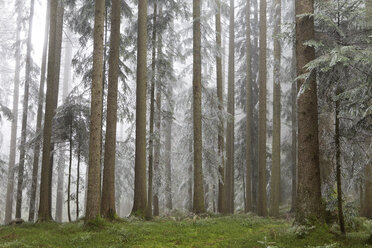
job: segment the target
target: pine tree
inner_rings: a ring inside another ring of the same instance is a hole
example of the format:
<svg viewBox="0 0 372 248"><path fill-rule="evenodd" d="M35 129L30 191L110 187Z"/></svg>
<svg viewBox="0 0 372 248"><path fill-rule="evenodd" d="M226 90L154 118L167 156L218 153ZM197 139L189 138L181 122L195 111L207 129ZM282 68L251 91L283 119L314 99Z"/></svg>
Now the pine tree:
<svg viewBox="0 0 372 248"><path fill-rule="evenodd" d="M107 218L112 219L116 216L115 201L115 172L116 150L117 103L119 64L120 32L120 11L121 7L120 0L113 0L112 3L111 26L110 48L109 63L109 78L108 85L107 108L106 133L105 146L104 168L103 175L102 200L101 205L101 214Z"/></svg>
<svg viewBox="0 0 372 248"><path fill-rule="evenodd" d="M91 105L90 128L89 151L88 185L86 215L86 222L96 218L100 215L101 181L101 156L102 108L103 72L103 38L104 32L105 10L105 0L95 0L94 40L93 57L93 71L91 95Z"/></svg>

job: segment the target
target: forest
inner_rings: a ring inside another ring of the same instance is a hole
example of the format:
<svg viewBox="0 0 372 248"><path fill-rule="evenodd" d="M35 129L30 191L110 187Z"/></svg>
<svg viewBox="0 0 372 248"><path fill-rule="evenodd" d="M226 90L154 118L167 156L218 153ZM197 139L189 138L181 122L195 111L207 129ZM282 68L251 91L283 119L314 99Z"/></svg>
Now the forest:
<svg viewBox="0 0 372 248"><path fill-rule="evenodd" d="M372 247L372 0L38 0L0 0L0 149L0 247L230 247L269 248L300 247L311 248Z"/></svg>

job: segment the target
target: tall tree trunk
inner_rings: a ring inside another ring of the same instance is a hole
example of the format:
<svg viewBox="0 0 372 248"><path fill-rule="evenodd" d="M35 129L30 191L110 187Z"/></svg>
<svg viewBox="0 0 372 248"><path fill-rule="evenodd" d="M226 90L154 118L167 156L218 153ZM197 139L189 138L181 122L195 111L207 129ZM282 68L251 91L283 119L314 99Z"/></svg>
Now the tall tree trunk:
<svg viewBox="0 0 372 248"><path fill-rule="evenodd" d="M136 110L136 137L135 160L135 174L134 197L134 202L132 212L135 215L144 215L147 208L146 179L146 135L144 135L146 132L146 99L147 77L147 0L138 1L138 41L137 47L138 51L137 56L137 87Z"/></svg>
<svg viewBox="0 0 372 248"><path fill-rule="evenodd" d="M252 182L251 178L252 168L252 123L253 116L252 105L252 87L251 64L251 25L250 17L251 11L251 4L250 6L251 1L247 0L246 5L246 62L247 66L246 71L246 159L245 192L245 213L252 211Z"/></svg>
<svg viewBox="0 0 372 248"><path fill-rule="evenodd" d="M156 70L156 35L157 5L157 1L154 1L153 23L152 42L152 73L150 93L150 120L149 145L149 154L148 161L149 165L148 172L149 176L148 181L148 199L147 197L148 202L146 215L147 219L152 217L152 212L153 184L153 153L154 149L153 145L154 135L154 108L155 110L154 103L155 92Z"/></svg>
<svg viewBox="0 0 372 248"><path fill-rule="evenodd" d="M31 0L30 12L28 29L27 46L25 77L24 92L23 107L22 122L21 137L20 152L20 156L18 170L18 177L17 194L16 209L16 213L15 218L21 218L22 204L22 197L24 174L24 169L26 153L26 149L27 123L28 118L29 96L29 92L31 77L32 57L31 59L32 41L33 18L34 12L34 0Z"/></svg>
<svg viewBox="0 0 372 248"><path fill-rule="evenodd" d="M58 69L56 68L59 63L60 56L58 56L57 52L59 45L57 34L59 30L58 26L63 26L57 24L63 16L58 9L60 9L60 2L56 0L51 0L50 11L49 41L48 56L47 85L45 115L44 119L43 142L42 164L40 188L40 194L39 213L38 215L39 221L47 221L52 219L51 214L51 184L52 176L51 178L52 166L51 161L53 146L51 143L52 129L52 121L55 114L56 99L58 98L58 86L59 73L57 73Z"/></svg>
<svg viewBox="0 0 372 248"><path fill-rule="evenodd" d="M363 202L363 216L372 219L372 148L370 143L368 148L367 146L368 152L367 163L366 163L364 171L364 176L363 180L364 184L364 194L362 198ZM362 189L361 190L363 191L363 187L361 187Z"/></svg>
<svg viewBox="0 0 372 248"><path fill-rule="evenodd" d="M62 222L63 213L64 197L65 192L64 189L64 183L65 161L65 152L61 144L59 154L58 167L57 186L56 211L55 220L58 222ZM66 34L65 47L64 75L63 79L62 102L67 98L70 81L71 73L72 45L69 39L70 34L67 30Z"/></svg>
<svg viewBox="0 0 372 248"><path fill-rule="evenodd" d="M322 221L323 213L321 197L321 186L319 162L318 118L317 101L317 89L315 72L309 72L310 74L306 83L308 84L305 91L299 96L297 101L298 111L298 179L297 198L296 205L297 209L296 214L296 222L303 223L317 219L317 221ZM309 40L314 39L314 21L313 17L296 17L296 53L297 75L301 75L308 72L304 66L315 58L315 48L304 45L304 42ZM296 16L306 13L314 13L314 0L305 0L300 2L296 2ZM305 82L304 80L298 80L297 87L299 92Z"/></svg>
<svg viewBox="0 0 372 248"><path fill-rule="evenodd" d="M187 203L188 203L186 207L188 211L192 212L193 210L193 163L190 161L187 172L188 172L188 188L187 195L188 193ZM193 153L193 141L191 138L189 141L189 154L192 155Z"/></svg>
<svg viewBox="0 0 372 248"><path fill-rule="evenodd" d="M17 14L16 39L15 50L15 62L16 60L15 69L14 85L13 96L13 102L12 113L13 115L11 129L10 151L9 158L8 176L6 198L5 221L5 224L9 223L12 218L13 205L14 181L16 155L16 153L18 115L19 90L20 74L20 49L21 51L20 42L20 37L22 17L21 6L21 1L19 0L16 2Z"/></svg>
<svg viewBox="0 0 372 248"><path fill-rule="evenodd" d="M336 160L336 173L337 189L338 211L338 216L340 228L340 230L344 235L345 233L345 227L342 202L343 204L342 195L342 188L341 161L341 157L340 136L340 123L339 116L340 110L339 108L340 104L339 99L336 100L335 113L335 138ZM338 95L342 93L338 89L336 93Z"/></svg>
<svg viewBox="0 0 372 248"><path fill-rule="evenodd" d="M71 221L71 210L70 206L71 196L71 181L72 163L72 149L73 145L72 136L72 120L73 116L71 116L71 121L69 129L69 162L68 179L67 198L67 207L68 219L70 223Z"/></svg>
<svg viewBox="0 0 372 248"><path fill-rule="evenodd" d="M116 214L115 203L115 173L116 151L116 139L117 117L117 102L118 86L119 64L120 34L120 11L121 7L120 0L113 0L112 3L111 26L110 48L109 63L109 77L108 86L107 109L106 134L105 145L105 150L103 179L101 213L105 217L111 219L115 218Z"/></svg>
<svg viewBox="0 0 372 248"><path fill-rule="evenodd" d="M267 87L266 89L267 73L266 55L267 41L266 14L267 5L266 0L260 0L260 25L259 46L260 48L259 57L259 110L258 143L259 141L258 152L258 162L259 166L258 170L259 174L258 181L258 202L257 211L258 215L263 216L267 216L266 195L266 108L267 110L266 101L266 95Z"/></svg>
<svg viewBox="0 0 372 248"><path fill-rule="evenodd" d="M44 97L45 78L46 68L47 50L48 46L49 30L50 0L48 0L47 3L46 18L44 30L44 41L42 57L42 61L41 70L39 91L37 116L36 133L38 136L41 132L42 116L43 113ZM35 142L33 162L32 181L30 197L29 218L29 222L33 222L35 218L35 211L36 193L38 180L39 162L40 153L40 149L41 141Z"/></svg>
<svg viewBox="0 0 372 248"><path fill-rule="evenodd" d="M201 0L193 0L193 119L194 155L194 183L193 206L193 212L197 214L205 212L204 199L203 179L202 160L202 114L201 110L202 100L201 69L201 25L200 20L201 4Z"/></svg>
<svg viewBox="0 0 372 248"><path fill-rule="evenodd" d="M79 193L80 175L80 168L81 150L81 146L79 142L78 146L77 163L77 174L76 191L76 220L80 219L79 218Z"/></svg>
<svg viewBox="0 0 372 248"><path fill-rule="evenodd" d="M235 33L234 20L234 0L230 0L230 16L229 39L229 54L228 77L228 103L227 110L230 115L230 119L227 121L226 154L226 176L225 180L226 200L226 209L225 209L227 213L234 213L234 140L235 106L235 96L234 92L235 88L234 84L235 76L235 64L234 37Z"/></svg>
<svg viewBox="0 0 372 248"><path fill-rule="evenodd" d="M91 100L90 129L89 152L88 188L87 195L86 222L96 218L100 215L101 177L101 160L102 116L102 103L103 53L103 39L104 31L105 9L105 0L95 0L95 13L94 36L93 65L93 74L92 83Z"/></svg>
<svg viewBox="0 0 372 248"><path fill-rule="evenodd" d="M280 166L281 160L280 156L281 148L281 124L280 120L281 112L281 89L280 82L281 60L281 46L279 36L281 32L280 30L281 24L281 0L274 0L275 7L274 30L274 61L273 84L273 128L272 151L272 163L270 195L270 215L275 217L279 217L280 191Z"/></svg>
<svg viewBox="0 0 372 248"><path fill-rule="evenodd" d="M154 183L153 208L154 206L153 215L155 216L159 216L159 202L161 182L161 174L160 161L161 153L160 155L161 141L161 132L162 110L162 78L164 75L164 69L161 65L161 63L157 64L159 76L156 83L156 106L155 119L156 117L155 124L155 133L154 156ZM162 52L162 36L159 32L158 39L157 48L159 62L163 60ZM159 3L159 18L163 17L162 16L162 5L163 4Z"/></svg>
<svg viewBox="0 0 372 248"><path fill-rule="evenodd" d="M218 51L216 57L217 88L218 106L219 111L218 136L218 149L219 161L218 174L219 172L218 181L218 209L217 211L221 213L224 212L225 196L225 187L224 185L225 181L224 158L224 121L222 116L223 106L223 81L222 58L223 54L222 45L222 41L221 36L222 38L221 17L221 0L216 0L217 8L215 17L216 29L216 39L217 47Z"/></svg>

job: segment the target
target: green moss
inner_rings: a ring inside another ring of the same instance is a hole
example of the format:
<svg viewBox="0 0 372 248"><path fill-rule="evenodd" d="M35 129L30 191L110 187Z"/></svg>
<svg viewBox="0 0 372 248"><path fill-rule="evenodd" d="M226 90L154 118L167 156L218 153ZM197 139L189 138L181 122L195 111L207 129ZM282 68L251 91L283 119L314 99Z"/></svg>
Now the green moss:
<svg viewBox="0 0 372 248"><path fill-rule="evenodd" d="M330 233L327 226L317 226L301 239L293 231L292 222L278 219L265 218L249 215L232 215L230 216L211 216L199 219L184 216L181 221L174 218L158 218L146 222L138 218L131 217L121 221L107 222L100 218L89 222L89 226L80 221L73 223L60 224L54 223L24 224L17 226L6 226L0 227L0 247L51 247L55 248L72 247L118 247L239 247L254 247L259 248L269 244L280 248L309 247L346 247L354 248L361 247L370 247L366 243L370 233L366 232L357 232L349 233L343 237Z"/></svg>

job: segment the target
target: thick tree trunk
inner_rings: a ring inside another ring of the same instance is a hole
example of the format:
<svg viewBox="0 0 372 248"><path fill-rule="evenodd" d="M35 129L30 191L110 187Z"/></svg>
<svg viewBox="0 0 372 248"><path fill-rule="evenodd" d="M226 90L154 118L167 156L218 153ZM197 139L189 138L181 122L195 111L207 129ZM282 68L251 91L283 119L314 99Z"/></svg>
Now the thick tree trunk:
<svg viewBox="0 0 372 248"><path fill-rule="evenodd" d="M47 5L46 18L44 32L44 42L43 49L41 70L39 91L37 116L36 133L38 136L41 132L42 116L43 112L44 98L45 76L46 70L46 64L48 43L49 33L49 26L50 4L50 0L48 0ZM39 162L40 153L40 149L41 141L35 141L33 162L32 181L30 197L29 218L29 222L33 222L35 218L35 211L36 193L38 180Z"/></svg>
<svg viewBox="0 0 372 248"><path fill-rule="evenodd" d="M200 20L201 4L201 0L193 0L193 118L194 156L194 183L193 206L193 212L197 214L205 212L204 199L203 179L202 160L202 114L201 110L202 100L201 69L201 25Z"/></svg>
<svg viewBox="0 0 372 248"><path fill-rule="evenodd" d="M252 86L251 63L251 25L250 17L251 11L250 9L251 5L251 1L247 0L246 5L246 62L247 66L246 71L246 158L245 191L245 213L252 211L252 182L251 178L252 168L252 123L253 118L252 103Z"/></svg>
<svg viewBox="0 0 372 248"><path fill-rule="evenodd" d="M226 201L225 213L234 213L234 149L234 138L235 108L235 96L234 92L235 88L234 84L235 76L235 56L234 44L235 40L234 13L234 0L230 0L230 15L229 38L229 54L228 77L228 103L227 110L230 115L228 122L227 120L226 155L226 172L225 185Z"/></svg>
<svg viewBox="0 0 372 248"><path fill-rule="evenodd" d="M149 154L148 161L149 165L148 172L148 199L147 197L148 202L146 215L147 219L152 217L152 213L153 183L153 153L154 149L153 145L154 137L154 114L155 110L154 103L155 92L156 70L156 40L157 6L157 1L154 1L153 23L152 42L152 73L150 93L150 121L149 126L150 124L149 139Z"/></svg>
<svg viewBox="0 0 372 248"><path fill-rule="evenodd" d="M296 75L296 49L295 44L293 44L291 65L292 69L292 80L293 78L291 89L291 126L292 124L291 131L291 136L292 141L291 146L291 160L292 181L291 204L291 212L295 212L296 208L297 185L297 89L295 81Z"/></svg>
<svg viewBox="0 0 372 248"><path fill-rule="evenodd" d="M281 124L280 120L281 112L281 89L280 82L281 60L281 46L279 36L281 32L280 30L281 24L281 0L275 0L274 4L275 4L274 32L274 61L273 84L273 129L272 152L272 163L270 197L270 215L275 217L279 217L280 191L280 164L281 160L280 156L281 148Z"/></svg>
<svg viewBox="0 0 372 248"><path fill-rule="evenodd" d="M18 170L18 177L17 194L16 209L16 213L15 218L21 218L22 204L22 197L24 174L24 169L26 153L26 149L27 123L28 118L29 96L29 92L31 77L32 58L31 60L32 40L33 19L34 11L34 0L31 0L30 12L28 29L27 46L25 77L24 90L23 108L22 121L21 137L20 152L20 156Z"/></svg>
<svg viewBox="0 0 372 248"><path fill-rule="evenodd" d="M161 62L157 64L159 76L156 83L156 101L155 124L155 133L154 156L154 181L153 188L154 192L153 199L153 208L154 206L153 215L155 216L159 216L160 209L159 208L159 203L161 183L161 174L160 161L161 153L160 155L161 141L161 132L162 110L162 78L164 75L164 69L166 69L161 66ZM158 57L159 61L162 61L163 57L162 56L162 36L159 32L157 47ZM162 6L159 2L159 17L163 16L162 15Z"/></svg>
<svg viewBox="0 0 372 248"><path fill-rule="evenodd" d="M138 1L138 43L137 47L138 51L137 58L137 87L136 110L136 137L135 160L135 174L134 197L134 202L132 212L135 215L144 215L147 208L146 179L146 106L146 99L147 77L147 0Z"/></svg>
<svg viewBox="0 0 372 248"><path fill-rule="evenodd" d="M51 191L52 169L51 159L52 155L53 147L51 143L52 129L52 121L55 114L55 111L58 99L59 73L60 55L60 41L59 36L62 36L62 29L63 11L61 11L61 3L56 0L51 0L50 15L49 40L48 59L46 103L45 115L44 119L43 142L42 165L41 175L39 213L38 215L39 221L47 221L52 219L51 212ZM61 35L58 35L59 31L61 31Z"/></svg>
<svg viewBox="0 0 372 248"><path fill-rule="evenodd" d="M319 149L318 130L317 89L315 72L310 72L306 89L298 98L297 102L298 110L298 177L297 200L296 205L297 209L296 214L296 221L299 223L305 223L308 221L322 221L324 216L322 207L321 192L320 170L319 165ZM315 48L304 45L304 42L309 40L314 39L314 21L313 17L296 17L296 53L297 75L301 75L308 72L304 66L315 58ZM314 13L314 0L305 0L300 2L296 1L296 16L306 13ZM304 80L298 80L297 87L299 92L305 82Z"/></svg>
<svg viewBox="0 0 372 248"><path fill-rule="evenodd" d="M105 217L111 219L115 218L116 214L115 203L115 172L116 150L116 139L117 117L117 104L119 65L120 34L120 11L121 7L120 0L113 0L112 3L111 26L110 48L109 63L109 77L108 86L107 109L106 134L105 145L105 150L103 179L101 213Z"/></svg>
<svg viewBox="0 0 372 248"><path fill-rule="evenodd" d="M14 182L15 167L16 155L17 132L18 118L18 110L19 94L20 72L20 43L20 37L22 17L21 10L21 1L19 0L16 2L17 6L17 20L16 33L15 56L15 74L14 81L13 100L12 115L13 113L11 128L10 152L9 157L9 164L8 171L6 199L5 218L5 224L9 223L12 219L13 204Z"/></svg>
<svg viewBox="0 0 372 248"><path fill-rule="evenodd" d="M102 83L103 73L103 41L104 29L105 11L105 0L95 0L95 13L94 36L93 65L93 76L92 81L91 102L90 127L89 152L88 188L87 195L86 220L87 222L96 218L100 215L101 181L101 160L102 116Z"/></svg>
<svg viewBox="0 0 372 248"><path fill-rule="evenodd" d="M224 121L222 116L223 106L223 81L222 58L223 54L222 45L222 41L221 36L222 38L221 17L221 0L216 0L217 7L215 19L216 21L216 39L217 47L218 51L216 57L217 88L218 106L219 111L218 136L218 147L219 163L218 174L219 172L218 181L218 204L217 211L221 213L225 212L224 211L225 197L225 185L224 187L225 180L224 157Z"/></svg>
<svg viewBox="0 0 372 248"><path fill-rule="evenodd" d="M267 72L266 55L267 41L266 14L267 5L266 0L260 0L260 28L259 43L260 51L259 55L260 59L259 66L259 113L258 140L259 144L258 149L258 162L259 166L258 170L259 174L258 181L258 198L257 211L258 215L263 216L267 216L266 195L266 108L266 90Z"/></svg>

